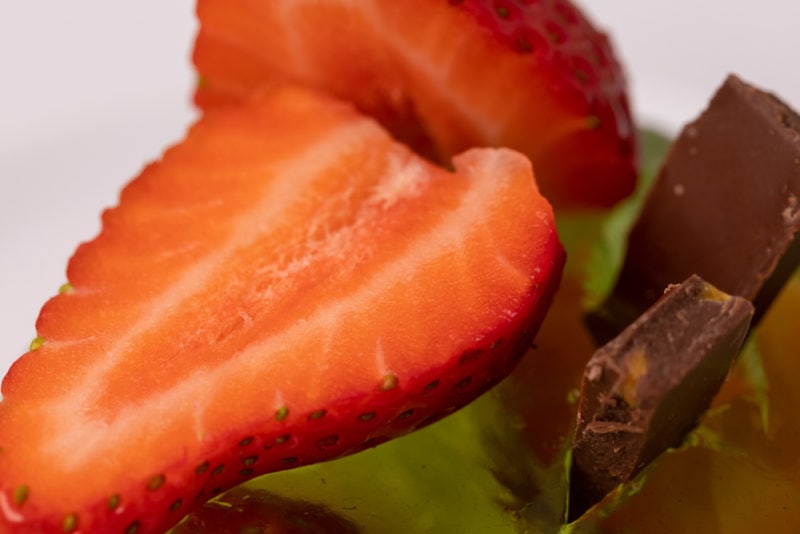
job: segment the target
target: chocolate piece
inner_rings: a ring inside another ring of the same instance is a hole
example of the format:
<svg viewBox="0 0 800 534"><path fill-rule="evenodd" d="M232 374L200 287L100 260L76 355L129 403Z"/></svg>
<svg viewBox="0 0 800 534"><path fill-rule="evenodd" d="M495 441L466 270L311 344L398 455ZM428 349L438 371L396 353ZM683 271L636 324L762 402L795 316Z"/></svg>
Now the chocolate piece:
<svg viewBox="0 0 800 534"><path fill-rule="evenodd" d="M756 309L756 323L800 262L800 117L777 98L730 76L714 96L707 110L694 122L686 126L671 148L658 177L629 236L626 258L614 290L601 307L587 316L587 323L599 345L611 339L656 301L665 287L696 273L725 292L752 300Z"/></svg>
<svg viewBox="0 0 800 534"><path fill-rule="evenodd" d="M754 308L746 299L726 295L694 274L680 285L670 287L661 299L616 338L595 352L586 367L583 378L576 433L573 442L568 515L570 521L577 518L619 484L630 480L650 462L668 448L679 445L685 436L696 424L725 380L746 335Z"/></svg>

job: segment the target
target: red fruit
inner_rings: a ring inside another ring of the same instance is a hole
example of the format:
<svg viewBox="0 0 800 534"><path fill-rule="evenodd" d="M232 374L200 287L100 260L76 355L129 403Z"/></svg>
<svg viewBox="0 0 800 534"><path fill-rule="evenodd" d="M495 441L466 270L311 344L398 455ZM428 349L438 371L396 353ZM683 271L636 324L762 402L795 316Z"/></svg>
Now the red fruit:
<svg viewBox="0 0 800 534"><path fill-rule="evenodd" d="M419 158L349 106L305 90L288 88L258 95L242 107L210 112L162 160L147 167L122 193L119 206L104 213L100 236L77 250L68 267L69 286L42 308L34 349L16 362L4 381L0 409L0 531L155 532L177 522L190 508L228 487L259 474L345 455L419 428L470 401L508 373L535 333L554 294L564 260L549 205L538 193L527 160L510 150L474 149L455 158L453 174Z"/></svg>
<svg viewBox="0 0 800 534"><path fill-rule="evenodd" d="M542 192L555 206L610 205L631 193L635 180L633 128L625 92L625 80L606 37L594 29L583 14L566 0L515 2L504 0L327 0L284 2L265 0L198 0L200 27L194 58L201 81L195 98L204 110L245 98L258 85L288 79L334 92L376 118L398 138L435 161L449 166L451 156L473 146L506 146L525 153L532 160Z"/></svg>
<svg viewBox="0 0 800 534"><path fill-rule="evenodd" d="M354 524L345 518L337 515L324 506L300 500L293 500L262 490L251 490L238 486L216 500L210 501L199 508L177 527L173 530L171 534L197 534L203 532L217 534L254 534L258 533L281 534L357 534L362 531Z"/></svg>

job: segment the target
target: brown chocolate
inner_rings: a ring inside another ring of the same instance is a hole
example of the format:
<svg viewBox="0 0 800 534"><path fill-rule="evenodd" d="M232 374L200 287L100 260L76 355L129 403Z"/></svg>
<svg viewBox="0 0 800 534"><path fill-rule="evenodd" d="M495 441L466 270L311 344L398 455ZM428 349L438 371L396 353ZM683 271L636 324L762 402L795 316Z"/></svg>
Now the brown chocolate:
<svg viewBox="0 0 800 534"><path fill-rule="evenodd" d="M618 485L631 479L667 448L678 446L708 407L725 379L746 335L754 308L746 299L725 294L695 275L678 286L672 286L660 300L613 340L595 352L586 367L582 383L577 426L573 443L568 514L569 521L576 519Z"/></svg>
<svg viewBox="0 0 800 534"><path fill-rule="evenodd" d="M758 320L800 262L800 117L776 97L730 76L716 93L705 112L694 122L686 126L672 147L629 237L626 257L616 285L602 306L587 317L587 323L599 345L611 339L660 297L663 288L696 273L725 292L745 297L754 303Z"/></svg>

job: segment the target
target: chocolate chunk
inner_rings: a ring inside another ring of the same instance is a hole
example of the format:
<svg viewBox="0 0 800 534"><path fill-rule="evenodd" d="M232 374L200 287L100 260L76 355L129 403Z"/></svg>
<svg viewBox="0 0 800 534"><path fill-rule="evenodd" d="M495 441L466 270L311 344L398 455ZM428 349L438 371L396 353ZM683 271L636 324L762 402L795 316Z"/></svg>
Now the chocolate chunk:
<svg viewBox="0 0 800 534"><path fill-rule="evenodd" d="M656 301L665 287L696 273L725 292L752 300L756 309L755 323L762 315L800 261L800 117L776 97L730 76L714 96L707 110L694 122L686 126L672 147L629 237L626 258L612 293L600 308L587 316L587 323L599 345L611 339Z"/></svg>
<svg viewBox="0 0 800 534"><path fill-rule="evenodd" d="M727 295L694 274L679 286L671 286L660 300L613 340L596 351L586 366L582 383L576 432L573 442L568 515L570 521L577 518L619 484L630 480L662 452L681 443L685 436L696 424L725 380L746 335L754 308L746 299Z"/></svg>

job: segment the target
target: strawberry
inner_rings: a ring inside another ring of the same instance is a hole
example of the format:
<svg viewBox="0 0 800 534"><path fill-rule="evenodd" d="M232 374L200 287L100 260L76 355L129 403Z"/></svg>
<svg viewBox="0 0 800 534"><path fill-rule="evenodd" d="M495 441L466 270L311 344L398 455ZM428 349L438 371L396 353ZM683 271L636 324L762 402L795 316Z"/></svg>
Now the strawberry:
<svg viewBox="0 0 800 534"><path fill-rule="evenodd" d="M172 534L196 534L203 532L222 534L270 533L275 534L357 534L362 531L352 522L335 514L325 506L301 500L293 500L261 490L252 491L240 486L203 505L172 531Z"/></svg>
<svg viewBox="0 0 800 534"><path fill-rule="evenodd" d="M265 0L199 0L197 12L201 23L193 57L201 80L196 93L196 103L205 110L243 99L257 86L287 79L322 88L355 103L362 110L374 116L399 139L436 162L448 164L451 156L473 146L507 146L527 154L533 162L543 194L558 207L607 206L628 195L635 185L635 141L622 70L607 39L568 0L513 1L507 0L328 0L281 2Z"/></svg>
<svg viewBox="0 0 800 534"><path fill-rule="evenodd" d="M508 149L472 149L454 158L452 173L417 156L349 105L306 89L286 87L257 92L241 106L209 111L180 142L124 189L118 206L104 213L101 234L78 249L67 267L68 285L41 310L32 350L17 361L3 381L0 408L0 532L156 532L175 523L190 509L223 490L256 475L346 455L427 425L470 401L506 375L531 341L557 288L564 259L549 205L538 192L527 159Z"/></svg>

